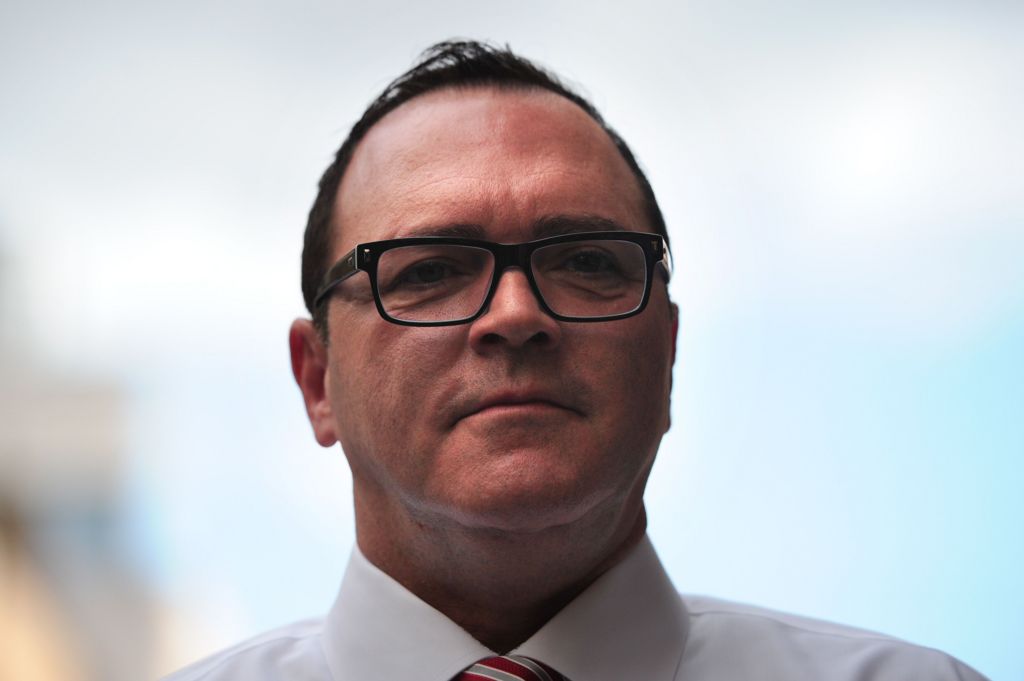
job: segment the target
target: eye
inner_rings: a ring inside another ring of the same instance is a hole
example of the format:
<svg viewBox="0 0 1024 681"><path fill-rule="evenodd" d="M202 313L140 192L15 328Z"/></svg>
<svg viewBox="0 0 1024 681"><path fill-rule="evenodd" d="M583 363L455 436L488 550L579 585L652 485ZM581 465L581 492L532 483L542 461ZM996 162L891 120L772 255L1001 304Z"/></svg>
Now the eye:
<svg viewBox="0 0 1024 681"><path fill-rule="evenodd" d="M408 268L398 277L396 284L426 285L438 283L455 273L453 269L449 264L438 261L425 261Z"/></svg>
<svg viewBox="0 0 1024 681"><path fill-rule="evenodd" d="M377 271L378 291L384 295L414 296L418 298L449 295L486 278L492 270L493 261L486 250L459 245L443 244L415 244L387 250L380 258Z"/></svg>
<svg viewBox="0 0 1024 681"><path fill-rule="evenodd" d="M616 258L607 252L594 249L580 250L570 254L565 258L560 267L571 272L584 275L618 274L621 270Z"/></svg>

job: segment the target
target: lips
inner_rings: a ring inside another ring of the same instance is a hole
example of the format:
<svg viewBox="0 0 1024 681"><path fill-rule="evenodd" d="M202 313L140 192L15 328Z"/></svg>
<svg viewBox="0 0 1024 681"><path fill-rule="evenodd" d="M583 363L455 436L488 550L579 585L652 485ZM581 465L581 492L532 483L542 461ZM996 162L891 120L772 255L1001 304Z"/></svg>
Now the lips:
<svg viewBox="0 0 1024 681"><path fill-rule="evenodd" d="M457 421L490 410L519 407L540 407L555 408L578 414L582 413L567 399L550 391L502 391L466 401L464 408L459 409Z"/></svg>

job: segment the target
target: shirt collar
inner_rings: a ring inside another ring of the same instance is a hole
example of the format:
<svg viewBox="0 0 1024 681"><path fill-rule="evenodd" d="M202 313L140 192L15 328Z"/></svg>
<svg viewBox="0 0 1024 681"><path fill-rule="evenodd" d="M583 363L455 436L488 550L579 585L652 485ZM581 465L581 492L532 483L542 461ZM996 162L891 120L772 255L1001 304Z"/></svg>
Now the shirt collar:
<svg viewBox="0 0 1024 681"><path fill-rule="evenodd" d="M513 652L542 660L573 681L620 681L625 678L639 678L648 681L671 681L681 658L687 632L687 616L683 603L663 569L649 540L645 537L624 560L603 575ZM477 660L495 653L369 562L356 547L351 557L338 597L326 620L324 650L335 681L352 678L374 679L415 678L425 681L447 681Z"/></svg>
<svg viewBox="0 0 1024 681"><path fill-rule="evenodd" d="M681 658L688 631L688 617L683 603L664 570L647 536L621 563L604 574L514 652L543 660L573 681L619 681L630 678L648 681L669 681L673 679Z"/></svg>

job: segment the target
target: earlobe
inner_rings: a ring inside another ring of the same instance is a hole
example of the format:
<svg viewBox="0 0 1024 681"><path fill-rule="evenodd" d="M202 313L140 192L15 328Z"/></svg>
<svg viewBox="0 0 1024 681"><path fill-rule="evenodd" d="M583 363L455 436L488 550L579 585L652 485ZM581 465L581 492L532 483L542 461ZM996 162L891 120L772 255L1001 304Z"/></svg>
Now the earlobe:
<svg viewBox="0 0 1024 681"><path fill-rule="evenodd" d="M316 440L321 446L330 447L338 441L333 414L327 388L327 349L319 333L309 319L296 319L291 326L289 334L289 342L292 370L304 400L308 417L312 426Z"/></svg>

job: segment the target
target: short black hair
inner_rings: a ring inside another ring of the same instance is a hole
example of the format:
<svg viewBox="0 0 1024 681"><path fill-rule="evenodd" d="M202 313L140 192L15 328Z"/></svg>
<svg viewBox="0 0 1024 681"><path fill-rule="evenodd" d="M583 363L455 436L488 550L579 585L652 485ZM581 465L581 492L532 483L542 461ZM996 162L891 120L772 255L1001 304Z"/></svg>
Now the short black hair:
<svg viewBox="0 0 1024 681"><path fill-rule="evenodd" d="M320 333L327 338L326 306L313 304L316 292L330 265L332 238L331 222L339 186L357 146L371 128L387 114L413 98L432 91L448 88L488 86L504 89L539 89L554 92L579 106L607 133L636 178L641 191L650 228L668 240L665 222L650 184L625 141L609 126L591 103L568 87L554 74L513 52L507 45L503 48L476 41L453 40L438 43L425 50L417 64L389 84L364 112L338 150L319 182L319 190L309 214L305 232L302 259L302 290L305 303Z"/></svg>

